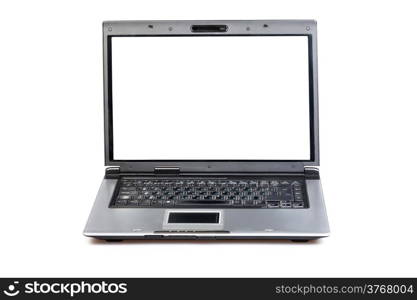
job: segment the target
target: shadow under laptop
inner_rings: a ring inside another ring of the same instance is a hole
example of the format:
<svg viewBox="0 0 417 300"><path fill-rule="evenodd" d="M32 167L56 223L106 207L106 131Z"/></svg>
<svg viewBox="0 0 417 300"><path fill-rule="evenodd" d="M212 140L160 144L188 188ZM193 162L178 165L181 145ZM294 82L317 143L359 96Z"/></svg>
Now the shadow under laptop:
<svg viewBox="0 0 417 300"><path fill-rule="evenodd" d="M94 239L90 239L90 244L99 245L116 245L139 244L145 245L150 244L205 244L209 245L222 244L284 244L297 246L306 245L317 245L322 243L320 239L310 240L270 240L243 239L229 240L210 240L188 239L154 239L156 240L147 239L137 240L139 239L116 240L106 240L96 239L92 238Z"/></svg>

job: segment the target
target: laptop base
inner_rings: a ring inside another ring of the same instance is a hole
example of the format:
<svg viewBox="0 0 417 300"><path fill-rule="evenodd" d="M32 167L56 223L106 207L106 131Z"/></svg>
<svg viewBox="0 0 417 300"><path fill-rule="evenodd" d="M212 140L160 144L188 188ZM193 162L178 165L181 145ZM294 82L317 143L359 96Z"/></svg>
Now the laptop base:
<svg viewBox="0 0 417 300"><path fill-rule="evenodd" d="M88 221L84 230L84 236L105 240L130 240L134 239L143 240L290 240L303 241L321 238L329 236L329 229L320 180L306 177L305 181L309 207L303 209L223 208L208 209L200 208L114 208L109 205L115 192L118 183L117 179L104 179L99 191ZM169 216L173 214L197 213L216 214L218 218L215 223L194 222L171 223Z"/></svg>
<svg viewBox="0 0 417 300"><path fill-rule="evenodd" d="M115 243L122 242L126 240L151 240L149 241L156 240L182 240L186 241L193 240L201 240L205 241L209 240L212 241L214 240L225 241L229 240L254 241L264 240L289 241L296 243L306 243L310 241L318 240L323 237L312 237L296 239L292 238L278 237L216 237L213 236L209 237L187 236L169 236L161 237L154 236L150 237L123 237L123 239L112 239L111 237L103 238L95 238L98 240L105 241L111 243Z"/></svg>

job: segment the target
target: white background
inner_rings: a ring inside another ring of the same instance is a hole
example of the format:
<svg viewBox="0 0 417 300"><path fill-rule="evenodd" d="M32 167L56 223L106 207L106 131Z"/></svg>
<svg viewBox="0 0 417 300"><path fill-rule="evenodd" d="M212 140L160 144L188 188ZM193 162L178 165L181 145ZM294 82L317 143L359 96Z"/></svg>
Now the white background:
<svg viewBox="0 0 417 300"><path fill-rule="evenodd" d="M209 2L180 1L15 1L0 2L0 102L1 161L0 228L0 276L362 276L417 276L416 243L417 214L416 193L416 105L417 45L414 1L235 1L213 0ZM101 22L106 19L230 19L314 18L318 20L320 105L321 173L332 234L329 238L308 244L294 244L286 242L198 242L131 242L120 244L98 243L82 236L82 231L103 175L102 65Z"/></svg>
<svg viewBox="0 0 417 300"><path fill-rule="evenodd" d="M155 159L223 159L310 160L308 48L308 38L304 36L259 37L161 37L112 37L113 150L115 159Z"/></svg>

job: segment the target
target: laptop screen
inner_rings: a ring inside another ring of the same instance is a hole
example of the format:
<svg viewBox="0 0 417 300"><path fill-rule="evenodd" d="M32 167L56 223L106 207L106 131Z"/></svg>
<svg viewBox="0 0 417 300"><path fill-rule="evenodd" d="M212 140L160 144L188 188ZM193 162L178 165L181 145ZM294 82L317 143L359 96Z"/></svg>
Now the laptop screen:
<svg viewBox="0 0 417 300"><path fill-rule="evenodd" d="M307 36L203 36L135 37L111 37L111 75L112 97L113 147L113 160L310 160L309 74L309 44Z"/></svg>

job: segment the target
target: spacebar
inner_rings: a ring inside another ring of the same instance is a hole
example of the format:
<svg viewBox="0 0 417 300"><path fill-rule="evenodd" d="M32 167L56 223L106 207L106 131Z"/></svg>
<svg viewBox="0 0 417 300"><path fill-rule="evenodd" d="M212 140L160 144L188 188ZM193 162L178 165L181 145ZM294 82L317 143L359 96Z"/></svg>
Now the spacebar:
<svg viewBox="0 0 417 300"><path fill-rule="evenodd" d="M228 205L229 203L228 201L216 200L189 200L185 201L182 201L177 203L177 205L181 205L181 204L185 205L194 204L202 204L200 205L209 204L221 204Z"/></svg>

